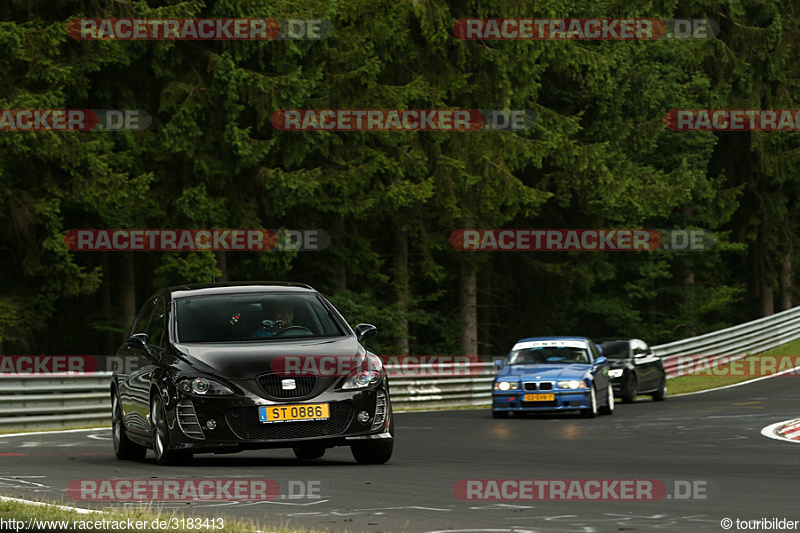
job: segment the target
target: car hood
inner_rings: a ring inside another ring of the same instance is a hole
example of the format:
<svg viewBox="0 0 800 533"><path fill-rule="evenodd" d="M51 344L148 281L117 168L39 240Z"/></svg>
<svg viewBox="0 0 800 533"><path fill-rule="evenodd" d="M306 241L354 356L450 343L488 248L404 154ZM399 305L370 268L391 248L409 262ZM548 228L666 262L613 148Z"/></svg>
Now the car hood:
<svg viewBox="0 0 800 533"><path fill-rule="evenodd" d="M497 376L498 379L527 379L548 380L552 381L580 379L584 378L591 373L591 365L574 363L576 364L542 364L516 365L506 366L500 369Z"/></svg>
<svg viewBox="0 0 800 533"><path fill-rule="evenodd" d="M242 380L253 379L256 375L270 371L273 360L282 356L294 356L298 357L311 356L315 357L326 356L357 356L366 354L366 351L354 337L347 338L294 340L286 342L278 342L272 341L256 342L192 344L180 344L174 345L182 354L188 364L200 372L210 372L231 380Z"/></svg>

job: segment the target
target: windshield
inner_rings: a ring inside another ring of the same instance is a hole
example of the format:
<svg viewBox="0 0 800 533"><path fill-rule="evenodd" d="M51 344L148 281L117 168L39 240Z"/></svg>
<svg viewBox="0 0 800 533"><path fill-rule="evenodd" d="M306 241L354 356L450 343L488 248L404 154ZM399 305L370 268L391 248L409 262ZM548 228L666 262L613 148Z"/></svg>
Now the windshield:
<svg viewBox="0 0 800 533"><path fill-rule="evenodd" d="M324 305L314 294L278 293L248 293L240 294L209 295L176 299L176 327L178 342L191 343L254 341L268 342L282 339L339 336L345 335Z"/></svg>
<svg viewBox="0 0 800 533"><path fill-rule="evenodd" d="M509 354L507 361L507 365L536 364L568 364L575 363L588 364L590 360L586 348L566 347L537 347L514 350Z"/></svg>
<svg viewBox="0 0 800 533"><path fill-rule="evenodd" d="M608 341L600 344L600 347L604 356L610 359L625 359L629 358L629 345L628 341Z"/></svg>

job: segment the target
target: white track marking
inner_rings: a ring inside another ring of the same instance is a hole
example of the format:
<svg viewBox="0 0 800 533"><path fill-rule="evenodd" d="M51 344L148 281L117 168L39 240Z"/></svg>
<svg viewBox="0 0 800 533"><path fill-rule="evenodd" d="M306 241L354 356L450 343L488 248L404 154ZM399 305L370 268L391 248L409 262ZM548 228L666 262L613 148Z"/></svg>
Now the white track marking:
<svg viewBox="0 0 800 533"><path fill-rule="evenodd" d="M4 439L11 437L38 435L59 434L63 433L84 432L101 430L106 429L106 430L111 428L107 427L96 427L94 428L79 429L67 430L43 431L33 432L29 432L9 434L0 435L0 438Z"/></svg>
<svg viewBox="0 0 800 533"><path fill-rule="evenodd" d="M776 433L776 430L783 425L793 421L795 419L791 419L772 424L762 428L761 433L762 435L773 439L796 444L800 444L800 441L787 438L783 436Z"/></svg>

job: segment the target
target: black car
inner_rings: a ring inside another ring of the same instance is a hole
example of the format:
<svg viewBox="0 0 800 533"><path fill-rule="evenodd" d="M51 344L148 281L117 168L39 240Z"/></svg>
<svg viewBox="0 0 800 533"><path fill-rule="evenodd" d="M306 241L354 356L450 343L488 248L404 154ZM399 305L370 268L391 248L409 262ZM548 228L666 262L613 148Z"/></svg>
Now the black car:
<svg viewBox="0 0 800 533"><path fill-rule="evenodd" d="M640 339L623 339L596 339L597 343L602 350L604 356L608 358L611 365L609 372L615 396L621 397L622 401L628 403L635 401L638 394L648 394L656 401L663 401L667 394L667 383L666 374L661 359L653 354L648 345Z"/></svg>
<svg viewBox="0 0 800 533"><path fill-rule="evenodd" d="M151 447L159 464L184 463L197 453L228 453L251 449L292 447L298 459L317 459L333 446L349 446L358 463L377 464L389 461L393 448L393 419L387 379L380 359L360 345L362 340L378 331L372 324L359 324L353 330L330 303L310 286L290 283L182 285L161 290L147 301L138 313L128 338L116 355L141 361L140 366L126 374L113 374L111 385L113 438L116 455L121 459L142 459ZM302 371L290 372L287 361L315 363L295 367ZM315 371L325 359L334 359L326 372Z"/></svg>

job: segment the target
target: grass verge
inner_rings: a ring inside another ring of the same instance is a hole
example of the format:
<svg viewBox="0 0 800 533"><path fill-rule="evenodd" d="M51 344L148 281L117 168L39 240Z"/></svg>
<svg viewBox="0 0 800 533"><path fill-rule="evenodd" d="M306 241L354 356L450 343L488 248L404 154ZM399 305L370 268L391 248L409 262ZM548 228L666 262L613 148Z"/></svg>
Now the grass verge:
<svg viewBox="0 0 800 533"><path fill-rule="evenodd" d="M756 375L751 375L750 368L763 369L775 368L779 370L786 369L786 365L793 361L800 363L800 340L796 340L759 354L749 355L742 360L723 364L710 368L702 368L696 373L670 379L668 383L670 395L693 392L715 388L751 380L762 375L759 371ZM796 378L797 374L784 378L789 379Z"/></svg>
<svg viewBox="0 0 800 533"><path fill-rule="evenodd" d="M195 533L199 532L250 533L266 532L285 533L321 533L321 530L300 529L283 526L260 525L248 520L223 518L224 519L182 514L175 511L161 511L152 507L122 507L109 510L88 513L55 504L0 500L0 519L5 520L3 530L64 531L162 531ZM15 528L9 520L20 521ZM89 528L88 522L93 522Z"/></svg>

